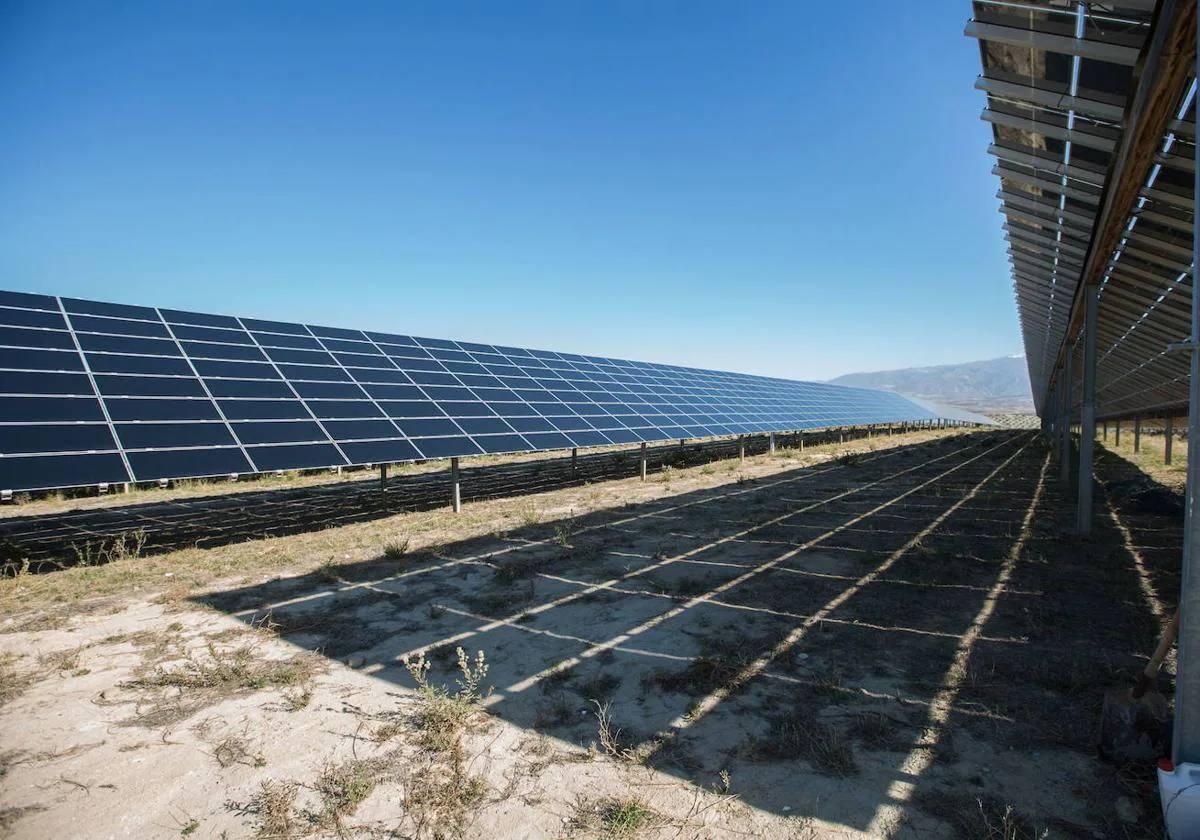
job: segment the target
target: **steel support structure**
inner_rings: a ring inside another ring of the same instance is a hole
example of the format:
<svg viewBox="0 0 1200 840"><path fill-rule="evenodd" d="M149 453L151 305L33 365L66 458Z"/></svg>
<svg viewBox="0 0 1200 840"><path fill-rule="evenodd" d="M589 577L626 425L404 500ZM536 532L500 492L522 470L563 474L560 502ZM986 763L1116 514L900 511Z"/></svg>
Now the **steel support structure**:
<svg viewBox="0 0 1200 840"><path fill-rule="evenodd" d="M1164 465L1171 465L1172 461L1172 453L1174 432L1172 415L1168 414L1165 419L1164 428Z"/></svg>
<svg viewBox="0 0 1200 840"><path fill-rule="evenodd" d="M1069 348L1063 372L1061 388L1062 394L1062 402L1060 452L1060 480L1063 485L1069 485L1071 464L1071 425L1073 355Z"/></svg>
<svg viewBox="0 0 1200 840"><path fill-rule="evenodd" d="M1200 166L1193 166L1193 243L1189 398L1187 464L1183 557L1180 588L1175 701L1172 753L1173 764L1200 764L1200 517L1196 509L1197 483L1200 479L1200 352L1200 284L1196 281L1200 270L1200 209ZM1197 28L1195 45L1200 52L1200 28ZM1200 163L1200 143L1194 149Z"/></svg>
<svg viewBox="0 0 1200 840"><path fill-rule="evenodd" d="M640 480L644 483L647 479L647 446L646 442L642 442L640 446L639 468Z"/></svg>
<svg viewBox="0 0 1200 840"><path fill-rule="evenodd" d="M461 495L459 458L454 456L451 460L451 506L454 513L461 513Z"/></svg>
<svg viewBox="0 0 1200 840"><path fill-rule="evenodd" d="M1096 429L1095 410L1095 400L1098 310L1099 306L1099 290L1093 289L1086 292L1085 305L1086 309L1083 337L1083 372L1080 417L1079 443L1077 531L1082 536L1090 535L1094 518L1093 511L1093 460Z"/></svg>
<svg viewBox="0 0 1200 840"><path fill-rule="evenodd" d="M1135 453L1140 453L1141 433L1141 416L1135 416L1134 421L1134 444L1133 449Z"/></svg>

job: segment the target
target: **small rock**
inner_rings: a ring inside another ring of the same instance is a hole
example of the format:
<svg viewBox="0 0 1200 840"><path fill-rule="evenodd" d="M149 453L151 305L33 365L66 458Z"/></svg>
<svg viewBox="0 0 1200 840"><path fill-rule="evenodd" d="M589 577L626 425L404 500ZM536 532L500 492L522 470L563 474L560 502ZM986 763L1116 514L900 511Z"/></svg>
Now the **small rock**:
<svg viewBox="0 0 1200 840"><path fill-rule="evenodd" d="M1115 810L1118 817L1122 822L1129 824L1137 823L1140 815L1138 806L1132 800L1127 797L1121 796L1115 802Z"/></svg>
<svg viewBox="0 0 1200 840"><path fill-rule="evenodd" d="M792 810L791 806L785 806L782 806L781 810L784 812L788 812Z"/></svg>
<svg viewBox="0 0 1200 840"><path fill-rule="evenodd" d="M356 669L361 668L366 662L365 656L351 656L345 661L348 667Z"/></svg>
<svg viewBox="0 0 1200 840"><path fill-rule="evenodd" d="M794 658L798 661L806 661L810 656L806 653L797 653Z"/></svg>

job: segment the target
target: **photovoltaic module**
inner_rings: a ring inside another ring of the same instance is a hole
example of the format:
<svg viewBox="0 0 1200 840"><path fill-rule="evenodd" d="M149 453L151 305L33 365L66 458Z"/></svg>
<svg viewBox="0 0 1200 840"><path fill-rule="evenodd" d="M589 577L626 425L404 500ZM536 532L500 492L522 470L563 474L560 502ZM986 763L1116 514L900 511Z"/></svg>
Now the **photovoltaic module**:
<svg viewBox="0 0 1200 840"><path fill-rule="evenodd" d="M867 424L937 419L931 409L891 392L523 348L0 291L0 490L23 490L369 464Z"/></svg>

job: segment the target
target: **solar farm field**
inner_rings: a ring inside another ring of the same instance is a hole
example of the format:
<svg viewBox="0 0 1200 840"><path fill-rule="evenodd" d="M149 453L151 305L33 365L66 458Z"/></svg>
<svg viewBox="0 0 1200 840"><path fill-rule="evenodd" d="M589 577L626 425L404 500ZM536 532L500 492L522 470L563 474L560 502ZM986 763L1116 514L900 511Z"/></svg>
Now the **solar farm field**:
<svg viewBox="0 0 1200 840"><path fill-rule="evenodd" d="M1167 513L1111 505L1087 547L1065 540L1072 516L1045 442L1033 432L928 430L737 456L729 450L653 465L649 476L543 484L531 492L470 499L461 512L364 506L369 481L322 496L327 527L169 545L141 556L136 541L103 537L104 562L0 579L0 742L22 745L3 754L0 824L18 836L257 837L1156 837L1154 789L1093 759L1101 686L1130 680L1153 642L1163 607L1155 594L1177 585L1178 532ZM241 489L234 508L203 488L106 499L87 510L180 534L186 512L216 511L200 530L278 512L321 489L308 485ZM1150 481L1129 462L1108 453L1096 465L1102 482ZM45 499L13 510L69 522L66 502Z"/></svg>

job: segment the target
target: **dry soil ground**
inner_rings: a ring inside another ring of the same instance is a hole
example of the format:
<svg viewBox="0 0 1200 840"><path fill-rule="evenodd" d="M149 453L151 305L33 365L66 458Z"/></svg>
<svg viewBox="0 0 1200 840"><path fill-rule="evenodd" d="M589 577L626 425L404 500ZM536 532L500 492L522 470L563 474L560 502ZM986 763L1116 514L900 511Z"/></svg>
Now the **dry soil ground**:
<svg viewBox="0 0 1200 840"><path fill-rule="evenodd" d="M327 528L138 557L128 545L115 562L0 580L0 831L19 837L995 837L1154 837L1158 831L1150 776L1100 764L1092 748L1103 689L1130 679L1147 654L1177 589L1178 525L1169 506L1146 503L1150 478L1110 452L1100 459L1100 477L1123 492L1102 496L1098 533L1087 543L1068 536L1072 514L1053 459L1034 432L926 433L659 471L646 483L625 479L469 504L458 517L443 510L330 517ZM31 506L17 516L27 539Z"/></svg>

